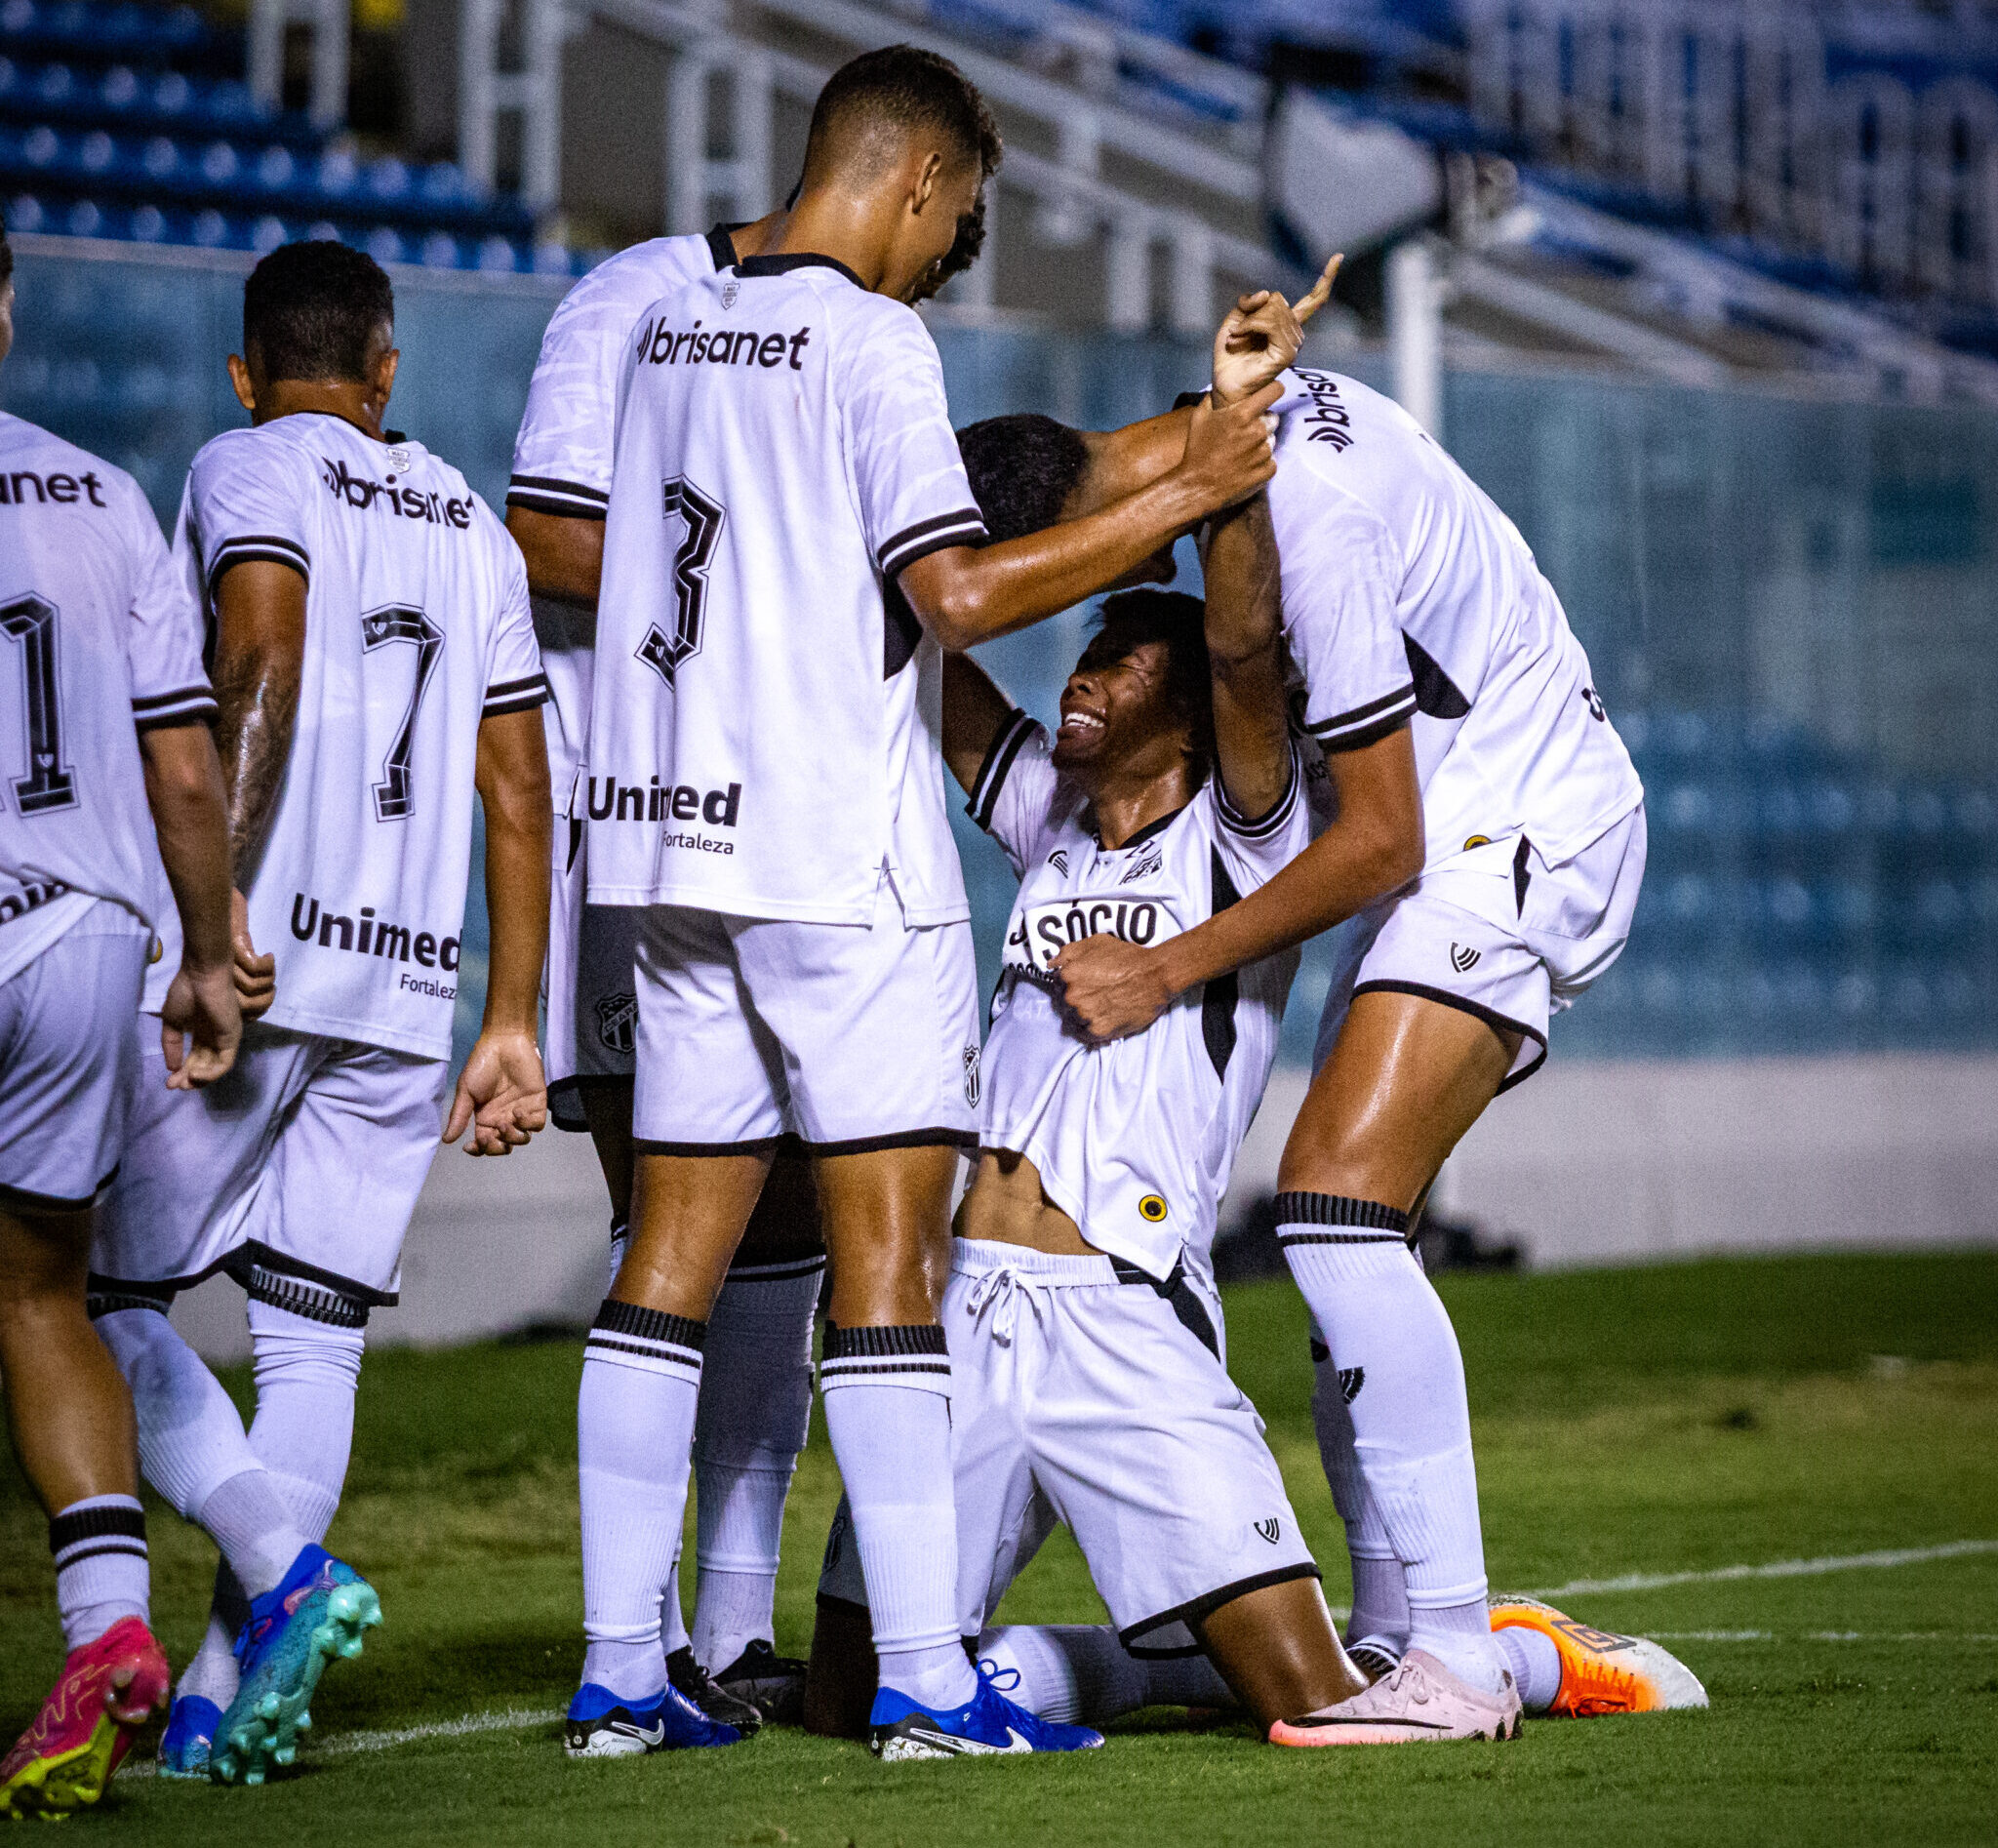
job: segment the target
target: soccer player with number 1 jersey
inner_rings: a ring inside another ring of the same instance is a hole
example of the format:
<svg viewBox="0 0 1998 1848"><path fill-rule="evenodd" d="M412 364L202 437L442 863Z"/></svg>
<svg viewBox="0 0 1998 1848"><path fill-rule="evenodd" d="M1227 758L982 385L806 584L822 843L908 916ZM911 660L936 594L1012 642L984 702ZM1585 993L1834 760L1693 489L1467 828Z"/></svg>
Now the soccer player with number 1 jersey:
<svg viewBox="0 0 1998 1848"><path fill-rule="evenodd" d="M0 1817L60 1816L94 1803L167 1690L168 1665L149 1628L149 1560L138 1489L132 1398L85 1314L91 1210L120 1160L135 1047L130 1031L154 933L176 911L180 953L162 969L162 1008L149 1082L181 1091L225 1077L242 1031L229 949L229 860L220 766L207 724L216 706L202 664L200 612L174 570L154 516L129 475L21 420L0 413L0 1370L18 1462L47 1513L67 1662L35 1721L0 1760ZM0 363L13 343L13 254L0 227ZM155 837L167 888L153 877Z"/></svg>

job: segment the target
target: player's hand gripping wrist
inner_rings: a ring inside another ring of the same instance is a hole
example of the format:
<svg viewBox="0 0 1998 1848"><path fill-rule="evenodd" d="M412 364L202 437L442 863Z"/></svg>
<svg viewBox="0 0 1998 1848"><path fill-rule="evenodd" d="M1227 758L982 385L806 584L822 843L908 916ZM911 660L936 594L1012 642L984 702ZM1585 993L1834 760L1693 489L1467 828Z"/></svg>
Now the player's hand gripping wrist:
<svg viewBox="0 0 1998 1848"><path fill-rule="evenodd" d="M1240 403L1221 410L1206 403L1194 407L1183 460L1164 480L1181 499L1176 510L1179 524L1190 524L1242 501L1259 491L1275 473L1273 420L1265 415L1281 396L1281 386L1273 382Z"/></svg>

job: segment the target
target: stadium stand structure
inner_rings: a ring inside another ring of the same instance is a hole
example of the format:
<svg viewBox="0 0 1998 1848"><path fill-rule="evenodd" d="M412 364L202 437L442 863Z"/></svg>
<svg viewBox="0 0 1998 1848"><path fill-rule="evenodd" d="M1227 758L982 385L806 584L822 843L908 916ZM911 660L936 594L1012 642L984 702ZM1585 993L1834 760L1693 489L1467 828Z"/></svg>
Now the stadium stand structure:
<svg viewBox="0 0 1998 1848"><path fill-rule="evenodd" d="M560 245L537 244L533 215L520 200L469 182L454 164L414 167L393 157L363 161L337 129L257 97L245 80L220 73L242 60L241 38L212 30L192 9L162 10L80 0L5 0L0 6L0 189L12 230L260 252L300 236L334 234L362 246L381 261L491 271L570 270L576 261Z"/></svg>

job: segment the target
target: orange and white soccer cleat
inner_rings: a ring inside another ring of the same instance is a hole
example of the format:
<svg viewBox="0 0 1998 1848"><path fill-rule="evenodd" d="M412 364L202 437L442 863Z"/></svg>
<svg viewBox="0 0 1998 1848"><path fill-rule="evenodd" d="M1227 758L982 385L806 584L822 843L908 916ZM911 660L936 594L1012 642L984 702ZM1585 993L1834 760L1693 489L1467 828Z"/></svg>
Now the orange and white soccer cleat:
<svg viewBox="0 0 1998 1848"><path fill-rule="evenodd" d="M166 1657L145 1624L136 1616L122 1619L97 1640L70 1652L61 1675L31 1725L0 1763L0 1818L59 1817L96 1803L130 1748L136 1734L166 1702L172 1680Z"/></svg>
<svg viewBox="0 0 1998 1848"><path fill-rule="evenodd" d="M1358 1694L1315 1713L1272 1724L1268 1736L1271 1745L1298 1748L1477 1740L1501 1741L1518 1738L1522 1725L1520 1701L1510 1675L1505 1676L1502 1692L1495 1697L1469 1686L1424 1650L1411 1650L1392 1671Z"/></svg>
<svg viewBox="0 0 1998 1848"><path fill-rule="evenodd" d="M1709 1697L1694 1672L1657 1642L1593 1627L1529 1596L1509 1594L1490 1600L1492 1629L1529 1627L1552 1640L1561 1658L1561 1685L1548 1712L1553 1715L1578 1717L1707 1707Z"/></svg>

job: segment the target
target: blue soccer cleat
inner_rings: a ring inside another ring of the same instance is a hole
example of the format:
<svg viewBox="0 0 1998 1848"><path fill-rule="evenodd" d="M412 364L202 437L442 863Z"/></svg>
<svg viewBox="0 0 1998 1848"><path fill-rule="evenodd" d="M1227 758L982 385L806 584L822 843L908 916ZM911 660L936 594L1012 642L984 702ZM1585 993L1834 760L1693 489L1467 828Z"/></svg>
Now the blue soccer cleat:
<svg viewBox="0 0 1998 1848"><path fill-rule="evenodd" d="M978 1755L1086 1750L1103 1747L1103 1735L1092 1729L1041 1719L998 1693L990 1664L977 1664L980 1686L968 1706L940 1713L918 1705L908 1695L884 1687L878 1691L870 1716L870 1749L885 1761L902 1762Z"/></svg>
<svg viewBox="0 0 1998 1848"><path fill-rule="evenodd" d="M310 1728L309 1701L325 1667L336 1657L351 1658L362 1653L364 1629L382 1623L379 1595L352 1568L316 1546L305 1547L278 1587L253 1601L250 1618L235 1646L243 1676L235 1699L219 1723L210 1754L210 1778L220 1784L260 1784L273 1767L289 1765L295 1759L299 1735Z"/></svg>
<svg viewBox="0 0 1998 1848"><path fill-rule="evenodd" d="M724 1747L739 1743L744 1735L735 1727L709 1719L694 1703L669 1685L650 1701L626 1702L600 1684L584 1683L572 1702L565 1722L564 1752L572 1758L613 1757L677 1749Z"/></svg>
<svg viewBox="0 0 1998 1848"><path fill-rule="evenodd" d="M157 1775L168 1778L209 1781L213 1741L222 1721L222 1709L214 1702L202 1696L175 1697L157 1754Z"/></svg>

